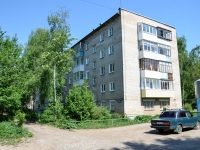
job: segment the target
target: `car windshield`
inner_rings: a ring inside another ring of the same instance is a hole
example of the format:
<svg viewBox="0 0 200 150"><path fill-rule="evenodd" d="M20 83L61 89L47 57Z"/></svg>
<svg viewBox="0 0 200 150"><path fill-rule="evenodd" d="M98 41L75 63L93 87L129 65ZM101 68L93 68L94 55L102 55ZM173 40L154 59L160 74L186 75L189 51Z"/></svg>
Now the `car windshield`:
<svg viewBox="0 0 200 150"><path fill-rule="evenodd" d="M166 111L168 112L163 112L160 114L160 118L167 118L165 117L175 118L176 116L176 112Z"/></svg>

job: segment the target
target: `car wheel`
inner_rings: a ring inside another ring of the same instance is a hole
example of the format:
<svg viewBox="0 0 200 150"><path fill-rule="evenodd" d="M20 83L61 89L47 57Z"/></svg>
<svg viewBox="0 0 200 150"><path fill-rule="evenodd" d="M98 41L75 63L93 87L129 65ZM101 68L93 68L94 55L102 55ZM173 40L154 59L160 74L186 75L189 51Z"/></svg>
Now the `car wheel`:
<svg viewBox="0 0 200 150"><path fill-rule="evenodd" d="M200 127L200 122L198 120L196 124L194 127L194 129L198 130Z"/></svg>
<svg viewBox="0 0 200 150"><path fill-rule="evenodd" d="M159 133L163 133L164 129L157 129Z"/></svg>
<svg viewBox="0 0 200 150"><path fill-rule="evenodd" d="M178 128L177 132L178 134L182 133L182 126L181 125L178 125L177 129Z"/></svg>

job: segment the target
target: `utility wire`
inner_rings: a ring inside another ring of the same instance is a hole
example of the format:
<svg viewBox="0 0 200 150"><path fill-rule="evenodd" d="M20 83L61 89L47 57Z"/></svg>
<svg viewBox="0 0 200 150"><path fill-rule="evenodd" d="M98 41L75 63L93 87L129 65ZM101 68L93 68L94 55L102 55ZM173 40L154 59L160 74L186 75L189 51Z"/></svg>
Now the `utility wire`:
<svg viewBox="0 0 200 150"><path fill-rule="evenodd" d="M90 3L96 5L110 9L115 10L116 10L116 9L102 5L92 2L86 0L82 0L82 1Z"/></svg>

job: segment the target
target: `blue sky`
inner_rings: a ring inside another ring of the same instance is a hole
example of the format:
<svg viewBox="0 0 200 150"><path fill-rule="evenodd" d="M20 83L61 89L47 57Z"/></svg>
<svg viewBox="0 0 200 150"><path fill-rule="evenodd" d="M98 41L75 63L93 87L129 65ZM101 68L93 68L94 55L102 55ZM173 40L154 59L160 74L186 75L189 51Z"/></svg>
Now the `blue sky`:
<svg viewBox="0 0 200 150"><path fill-rule="evenodd" d="M55 12L61 7L63 7L70 12L69 13L70 18L67 21L70 26L72 37L79 39L72 42L72 45L77 42L94 29L98 27L100 23L104 22L113 15L118 12L118 8L122 7L123 8L128 10L148 17L170 25L176 28L177 32L177 36L185 36L187 40L187 46L188 52L197 45L200 45L200 0L1 0L0 17L0 26L2 30L7 32L7 35L11 36L11 37L17 34L18 40L19 43L24 45L28 40L28 38L31 32L32 31L38 28L48 28L47 17L51 12Z"/></svg>

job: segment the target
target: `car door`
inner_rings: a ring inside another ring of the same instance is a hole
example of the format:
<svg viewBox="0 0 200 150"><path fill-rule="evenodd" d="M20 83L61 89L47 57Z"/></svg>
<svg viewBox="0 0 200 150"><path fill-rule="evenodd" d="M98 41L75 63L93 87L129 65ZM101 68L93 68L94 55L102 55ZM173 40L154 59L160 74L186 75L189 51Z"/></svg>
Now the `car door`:
<svg viewBox="0 0 200 150"><path fill-rule="evenodd" d="M188 122L188 117L186 115L185 111L181 111L180 114L181 122L183 127L189 127L190 126Z"/></svg>
<svg viewBox="0 0 200 150"><path fill-rule="evenodd" d="M187 112L186 113L186 114L188 118L188 123L189 127L194 127L196 123L196 118L192 116L192 115L189 111Z"/></svg>

